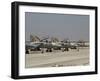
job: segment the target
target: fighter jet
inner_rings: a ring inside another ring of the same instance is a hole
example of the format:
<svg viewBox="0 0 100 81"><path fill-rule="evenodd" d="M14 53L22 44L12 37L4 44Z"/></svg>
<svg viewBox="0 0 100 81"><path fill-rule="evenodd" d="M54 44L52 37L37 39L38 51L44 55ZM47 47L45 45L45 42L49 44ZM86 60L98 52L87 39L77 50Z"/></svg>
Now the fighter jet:
<svg viewBox="0 0 100 81"><path fill-rule="evenodd" d="M65 51L69 51L69 49L78 49L78 46L76 42L73 42L68 39L64 39L66 40L61 41L61 46L63 53Z"/></svg>
<svg viewBox="0 0 100 81"><path fill-rule="evenodd" d="M28 54L32 51L41 51L42 47L43 49L45 45L45 41L44 43L43 41L49 38L43 38L41 41L39 37L30 35L30 41L25 43L25 46L26 54Z"/></svg>

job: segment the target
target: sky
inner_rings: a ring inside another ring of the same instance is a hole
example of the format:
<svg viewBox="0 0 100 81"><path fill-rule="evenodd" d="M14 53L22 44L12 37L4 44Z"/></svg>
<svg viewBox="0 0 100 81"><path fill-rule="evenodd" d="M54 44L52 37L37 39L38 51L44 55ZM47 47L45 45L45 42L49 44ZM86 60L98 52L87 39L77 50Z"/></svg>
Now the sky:
<svg viewBox="0 0 100 81"><path fill-rule="evenodd" d="M89 41L89 15L80 15L68 14L64 14L48 13L39 13L29 12L25 12L25 40L28 41L30 40L30 34L33 35L35 35L41 38L47 36L52 37L56 37L60 39L58 40L62 40L67 38L68 39L74 41L82 40Z"/></svg>

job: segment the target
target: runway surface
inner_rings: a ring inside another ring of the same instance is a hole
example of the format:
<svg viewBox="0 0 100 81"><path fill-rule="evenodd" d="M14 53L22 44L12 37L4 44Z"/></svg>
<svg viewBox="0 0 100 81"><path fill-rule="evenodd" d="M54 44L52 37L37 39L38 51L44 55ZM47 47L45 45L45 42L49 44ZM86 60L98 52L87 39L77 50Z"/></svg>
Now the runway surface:
<svg viewBox="0 0 100 81"><path fill-rule="evenodd" d="M81 66L89 65L89 48L84 48L86 49L80 49L79 51L75 50L73 50L62 52L63 51L45 53L41 54L41 53L30 54L26 54L25 59L25 68L29 68L42 67L57 67L72 66L78 66L83 65Z"/></svg>

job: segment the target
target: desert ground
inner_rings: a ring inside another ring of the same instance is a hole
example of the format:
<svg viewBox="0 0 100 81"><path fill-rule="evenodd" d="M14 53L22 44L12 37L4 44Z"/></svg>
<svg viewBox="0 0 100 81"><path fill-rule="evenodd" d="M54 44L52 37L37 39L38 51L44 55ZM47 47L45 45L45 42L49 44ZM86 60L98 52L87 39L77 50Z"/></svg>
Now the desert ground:
<svg viewBox="0 0 100 81"><path fill-rule="evenodd" d="M59 50L59 51L50 52L46 53L34 52L30 54L24 54L26 55L25 58L25 68L31 68L46 67L57 67L72 66L84 66L89 65L89 48L80 48L79 51L75 50L76 49L71 49L68 51L63 52Z"/></svg>

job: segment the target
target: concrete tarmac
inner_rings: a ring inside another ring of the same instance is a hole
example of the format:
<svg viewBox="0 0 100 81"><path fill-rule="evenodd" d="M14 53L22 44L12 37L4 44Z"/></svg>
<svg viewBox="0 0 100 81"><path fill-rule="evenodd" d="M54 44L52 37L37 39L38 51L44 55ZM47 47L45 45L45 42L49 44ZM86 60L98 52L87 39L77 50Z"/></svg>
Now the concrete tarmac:
<svg viewBox="0 0 100 81"><path fill-rule="evenodd" d="M82 48L84 49L79 49L79 51L75 50L66 51L64 52L60 51L54 52L43 53L43 54L39 52L39 53L30 54L26 54L25 59L25 68L30 68L45 67L57 67L72 66L78 66L83 65L81 66L89 65L89 48Z"/></svg>

